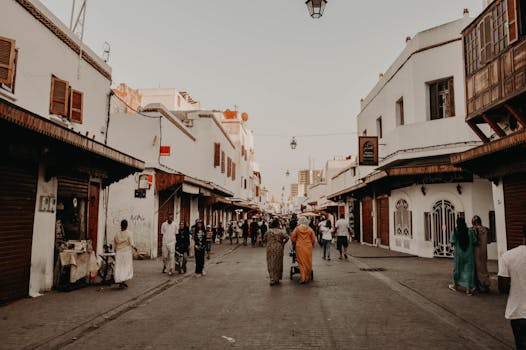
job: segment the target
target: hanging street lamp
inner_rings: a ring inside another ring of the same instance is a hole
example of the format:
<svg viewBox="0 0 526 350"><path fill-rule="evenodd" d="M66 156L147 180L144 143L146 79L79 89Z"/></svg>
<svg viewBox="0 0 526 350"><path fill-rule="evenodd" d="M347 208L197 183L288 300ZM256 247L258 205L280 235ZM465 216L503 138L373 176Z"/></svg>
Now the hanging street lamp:
<svg viewBox="0 0 526 350"><path fill-rule="evenodd" d="M296 137L292 137L292 139L290 143L290 146L292 150L295 150L297 146L297 142L295 138Z"/></svg>
<svg viewBox="0 0 526 350"><path fill-rule="evenodd" d="M307 0L306 3L307 6L311 17L317 19L322 17L325 7L327 3L327 0Z"/></svg>

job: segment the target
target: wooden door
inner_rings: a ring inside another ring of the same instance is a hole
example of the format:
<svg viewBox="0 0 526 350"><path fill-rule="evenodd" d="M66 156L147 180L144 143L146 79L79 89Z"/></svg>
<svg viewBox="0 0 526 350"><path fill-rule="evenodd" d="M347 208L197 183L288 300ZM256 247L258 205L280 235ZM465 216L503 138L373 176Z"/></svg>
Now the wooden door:
<svg viewBox="0 0 526 350"><path fill-rule="evenodd" d="M361 200L362 210L362 214L363 242L373 244L373 229L372 206L372 198L366 197Z"/></svg>
<svg viewBox="0 0 526 350"><path fill-rule="evenodd" d="M161 257L162 251L162 239L161 228L162 224L166 221L169 214L173 215L175 204L175 194L171 191L163 191L158 193L159 202L158 219L158 250L157 255Z"/></svg>
<svg viewBox="0 0 526 350"><path fill-rule="evenodd" d="M91 240L94 251L96 252L97 246L98 227L99 213L100 191L100 183L89 183L88 212L88 230L87 239Z"/></svg>
<svg viewBox="0 0 526 350"><path fill-rule="evenodd" d="M377 236L381 241L381 245L389 246L389 202L388 197L384 197L376 199L377 219Z"/></svg>
<svg viewBox="0 0 526 350"><path fill-rule="evenodd" d="M523 235L522 234L523 227L526 223L526 177L522 174L504 178L504 196L506 228L507 246L508 251L522 244Z"/></svg>

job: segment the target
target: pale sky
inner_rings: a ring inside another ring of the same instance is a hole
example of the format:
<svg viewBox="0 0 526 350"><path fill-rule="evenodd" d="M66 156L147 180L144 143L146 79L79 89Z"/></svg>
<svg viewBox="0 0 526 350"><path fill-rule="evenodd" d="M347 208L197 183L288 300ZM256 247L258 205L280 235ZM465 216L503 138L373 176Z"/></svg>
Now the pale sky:
<svg viewBox="0 0 526 350"><path fill-rule="evenodd" d="M262 171L263 182L279 200L282 186L289 190L289 184L297 181L296 170L308 167L310 156L316 167L322 167L327 159L356 153L355 117L359 111L359 99L367 95L378 79L378 74L385 71L405 46L405 36L413 36L419 31L460 18L464 8L468 8L472 17L481 12L482 0L329 0L324 16L317 20L309 18L304 0L89 0L85 29L85 41L97 54L102 54L104 41L110 42L114 85L124 82L135 88L170 87L186 91L205 108L221 109L234 108L250 114L249 127L255 131L255 152ZM40 0L65 22L69 23L72 0ZM293 135L326 135L336 133L349 133L344 135L298 137L298 148L293 152L288 144ZM292 174L289 178L284 174L288 168Z"/></svg>

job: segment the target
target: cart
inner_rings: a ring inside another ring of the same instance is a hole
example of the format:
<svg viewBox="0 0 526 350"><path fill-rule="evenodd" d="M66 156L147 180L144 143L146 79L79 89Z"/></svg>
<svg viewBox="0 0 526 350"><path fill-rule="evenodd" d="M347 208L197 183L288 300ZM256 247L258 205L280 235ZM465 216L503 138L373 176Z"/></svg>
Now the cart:
<svg viewBox="0 0 526 350"><path fill-rule="evenodd" d="M300 269L296 259L296 256L295 245L292 245L289 255L290 256L292 260L292 264L290 268L290 280L293 280L293 276L296 274L300 274ZM311 272L311 276L310 280L313 281L314 279L314 273L312 269Z"/></svg>

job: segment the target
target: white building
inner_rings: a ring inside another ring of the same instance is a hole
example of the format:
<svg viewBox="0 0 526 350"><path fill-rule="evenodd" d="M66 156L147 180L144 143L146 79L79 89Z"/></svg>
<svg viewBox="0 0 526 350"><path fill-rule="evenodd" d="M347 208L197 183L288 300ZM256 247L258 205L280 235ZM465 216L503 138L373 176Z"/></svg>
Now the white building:
<svg viewBox="0 0 526 350"><path fill-rule="evenodd" d="M351 206L357 203L352 198L359 199L361 220L360 240L367 244L374 244L424 257L443 256L452 256L449 238L458 216L465 216L469 225L473 215L479 215L487 227L494 216L491 187L489 181L477 177L451 164L450 155L478 146L480 142L465 123L465 97L461 31L471 20L466 12L462 19L429 29L419 33L412 39L408 38L406 47L367 96L361 103L361 110L357 117L359 136L378 136L378 166L363 166L353 167L336 177L330 198L344 201ZM496 243L491 243L488 248L490 258L496 258Z"/></svg>
<svg viewBox="0 0 526 350"><path fill-rule="evenodd" d="M144 163L101 143L105 138L111 82L111 68L84 44L38 0L4 0L1 5L0 18L0 115L1 144L0 171L0 209L4 214L0 219L0 265L9 267L0 270L0 303L29 295L37 295L52 288L57 255L54 248L65 240L91 240L95 252L101 252L104 241L105 223L105 188L111 183L143 168Z"/></svg>
<svg viewBox="0 0 526 350"><path fill-rule="evenodd" d="M164 89L156 94L155 89L139 90L143 104L139 109L141 113L120 113L111 115L109 126L109 144L115 147L125 147L131 154L146 161L146 170L111 186L108 212L111 232L115 232L121 219L127 218L140 251L144 256L155 257L160 253L160 226L170 212L176 222L185 222L191 226L197 218L203 219L205 224L216 225L236 218L235 209L255 210L259 201L260 175L254 160L253 137L246 127L245 121L227 119L228 113L211 110L171 110L159 102L144 105L145 101L154 102L154 96L159 96L172 107L176 107L179 94L175 89ZM143 91L148 91L148 96L141 95ZM112 108L121 111L127 108Z"/></svg>

